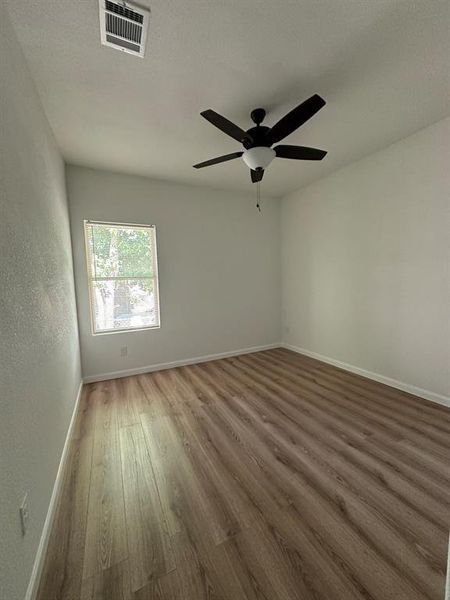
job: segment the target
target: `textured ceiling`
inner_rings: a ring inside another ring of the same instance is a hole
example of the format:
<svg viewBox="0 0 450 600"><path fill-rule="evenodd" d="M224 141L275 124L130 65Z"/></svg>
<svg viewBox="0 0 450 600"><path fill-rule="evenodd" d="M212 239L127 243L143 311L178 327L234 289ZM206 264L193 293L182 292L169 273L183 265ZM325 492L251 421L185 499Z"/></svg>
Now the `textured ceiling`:
<svg viewBox="0 0 450 600"><path fill-rule="evenodd" d="M241 159L197 171L190 165L203 160L240 149L238 143L221 133L199 116L200 111L211 107L247 129L251 124L248 112L259 105L267 110L266 124L271 125L292 107L316 92L327 100L327 106L299 130L287 138L285 143L317 146L330 152L322 163L275 160L265 175L262 192L278 197L444 117L449 111L449 2L445 0L288 0L271 2L259 0L156 0L141 2L152 9L146 58L140 59L100 45L98 0L8 0L8 7L62 153L67 162L222 188L249 190L252 183Z"/></svg>

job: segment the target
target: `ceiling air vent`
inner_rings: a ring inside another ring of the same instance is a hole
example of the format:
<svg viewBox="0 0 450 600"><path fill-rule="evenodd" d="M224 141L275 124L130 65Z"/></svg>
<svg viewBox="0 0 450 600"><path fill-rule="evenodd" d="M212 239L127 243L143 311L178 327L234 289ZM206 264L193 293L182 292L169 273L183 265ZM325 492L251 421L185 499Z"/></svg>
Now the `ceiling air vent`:
<svg viewBox="0 0 450 600"><path fill-rule="evenodd" d="M105 0L99 0L99 4L101 39L102 44L135 55L143 57L145 53L149 16L149 10L141 7L130 2Z"/></svg>

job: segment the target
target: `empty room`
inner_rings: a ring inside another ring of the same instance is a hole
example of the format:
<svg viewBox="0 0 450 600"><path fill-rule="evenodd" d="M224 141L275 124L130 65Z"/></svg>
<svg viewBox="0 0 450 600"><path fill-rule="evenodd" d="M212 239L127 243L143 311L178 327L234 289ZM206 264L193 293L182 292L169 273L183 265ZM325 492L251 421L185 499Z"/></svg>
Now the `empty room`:
<svg viewBox="0 0 450 600"><path fill-rule="evenodd" d="M450 0L444 0L41 0L0 0L0 600L450 600Z"/></svg>

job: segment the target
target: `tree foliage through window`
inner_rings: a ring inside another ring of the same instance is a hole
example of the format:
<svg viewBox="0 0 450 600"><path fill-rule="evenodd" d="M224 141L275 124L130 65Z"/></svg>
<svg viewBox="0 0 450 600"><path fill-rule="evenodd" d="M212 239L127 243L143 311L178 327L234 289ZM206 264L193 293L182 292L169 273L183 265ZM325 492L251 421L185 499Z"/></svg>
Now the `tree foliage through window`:
<svg viewBox="0 0 450 600"><path fill-rule="evenodd" d="M153 226L139 226L105 223L85 222L93 327L94 333L159 326L158 292L155 231Z"/></svg>

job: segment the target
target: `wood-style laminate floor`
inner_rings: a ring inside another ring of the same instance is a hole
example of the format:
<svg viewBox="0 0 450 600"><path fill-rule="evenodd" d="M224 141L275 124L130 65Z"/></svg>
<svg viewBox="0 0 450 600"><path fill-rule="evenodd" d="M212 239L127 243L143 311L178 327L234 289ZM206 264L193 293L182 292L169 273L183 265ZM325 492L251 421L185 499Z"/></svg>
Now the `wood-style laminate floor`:
<svg viewBox="0 0 450 600"><path fill-rule="evenodd" d="M52 532L38 600L443 600L450 510L450 410L440 406L283 349L258 353L85 386L69 457L62 494Z"/></svg>

